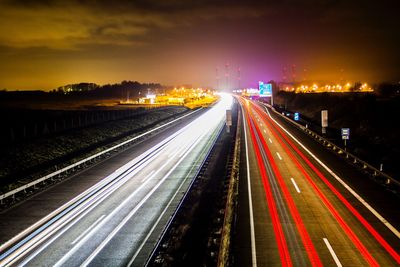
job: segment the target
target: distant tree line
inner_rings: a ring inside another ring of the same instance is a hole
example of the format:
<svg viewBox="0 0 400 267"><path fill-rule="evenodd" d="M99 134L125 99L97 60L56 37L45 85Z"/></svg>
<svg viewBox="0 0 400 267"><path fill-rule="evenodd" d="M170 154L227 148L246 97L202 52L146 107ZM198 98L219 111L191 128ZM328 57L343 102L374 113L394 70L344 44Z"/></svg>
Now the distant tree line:
<svg viewBox="0 0 400 267"><path fill-rule="evenodd" d="M136 81L122 81L121 83L101 85L101 86L94 83L85 83L71 84L59 87L51 91L52 94L76 95L85 96L89 96L105 98L115 98L113 97L124 98L129 95L129 97L139 97L145 95L149 93L158 93L165 89L165 87L157 83L140 83Z"/></svg>
<svg viewBox="0 0 400 267"><path fill-rule="evenodd" d="M129 96L132 100L132 98L144 96L149 93L164 93L168 88L158 83L140 83L136 81L122 81L121 83L100 85L94 83L80 82L82 83L64 85L47 92L40 90L29 90L25 91L21 90L13 91L9 91L6 89L0 90L0 109L2 101L16 101L16 100L29 98L33 100L47 99L52 99L54 98L59 99L65 97L79 97L79 99L90 98L108 99L113 98L125 99Z"/></svg>

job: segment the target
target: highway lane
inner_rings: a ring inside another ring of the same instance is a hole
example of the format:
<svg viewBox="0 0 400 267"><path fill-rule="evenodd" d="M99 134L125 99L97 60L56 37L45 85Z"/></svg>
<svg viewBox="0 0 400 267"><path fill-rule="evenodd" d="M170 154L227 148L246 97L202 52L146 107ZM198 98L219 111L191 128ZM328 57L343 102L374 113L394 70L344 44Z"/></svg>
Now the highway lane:
<svg viewBox="0 0 400 267"><path fill-rule="evenodd" d="M143 265L169 217L172 213L217 137L224 123L225 111L231 105L231 96L224 96L215 106L188 125L180 129L126 164L120 167L66 206L60 214L50 217L40 231L27 237L19 242L2 248L1 260L0 265L16 264L24 266L90 266L117 266L139 266Z"/></svg>
<svg viewBox="0 0 400 267"><path fill-rule="evenodd" d="M250 224L243 224L243 220L238 220L253 238L243 238L248 243L243 246L247 255L252 255L251 259L242 260L238 257L237 262L244 262L251 263L255 266L280 265L289 266L293 265L298 266L310 265L315 266L327 265L334 266L364 266L368 265L397 266L399 262L398 251L387 243L371 224L356 209L330 182L325 171L319 170L323 168L312 163L305 154L285 132L269 116L264 109L247 100L242 99L247 140L249 189L247 189L249 209ZM235 242L240 245L240 240Z"/></svg>

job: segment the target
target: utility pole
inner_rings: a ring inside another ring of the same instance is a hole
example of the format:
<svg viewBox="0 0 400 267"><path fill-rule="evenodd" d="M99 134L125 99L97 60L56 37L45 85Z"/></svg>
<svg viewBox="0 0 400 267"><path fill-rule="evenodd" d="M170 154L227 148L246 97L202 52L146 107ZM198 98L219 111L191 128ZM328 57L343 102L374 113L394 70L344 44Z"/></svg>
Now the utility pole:
<svg viewBox="0 0 400 267"><path fill-rule="evenodd" d="M296 79L296 66L294 63L291 67L292 71L292 82L295 83Z"/></svg>
<svg viewBox="0 0 400 267"><path fill-rule="evenodd" d="M240 89L241 83L241 72L239 67L238 70L238 78L237 76L238 82L238 89Z"/></svg>
<svg viewBox="0 0 400 267"><path fill-rule="evenodd" d="M225 65L225 69L226 85L226 90L228 93L229 89L229 63L228 61Z"/></svg>

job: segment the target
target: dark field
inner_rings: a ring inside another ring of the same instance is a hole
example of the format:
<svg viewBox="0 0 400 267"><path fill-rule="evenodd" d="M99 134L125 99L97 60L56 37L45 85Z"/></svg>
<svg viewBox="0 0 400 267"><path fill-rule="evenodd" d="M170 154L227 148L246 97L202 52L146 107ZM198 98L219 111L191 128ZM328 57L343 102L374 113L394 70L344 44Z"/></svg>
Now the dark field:
<svg viewBox="0 0 400 267"><path fill-rule="evenodd" d="M395 178L399 180L400 174L400 169L398 165L398 161L400 154L400 128L398 123L400 115L400 97L381 98L373 94L354 93L338 94L330 94L326 93L318 94L299 94L280 92L275 99L275 104L282 110L288 110L292 112L299 112L301 119L308 123L309 128L321 134L321 110L328 109L328 116L329 126L327 134L327 138L343 148L344 142L341 138L341 128L350 128L350 139L347 143L347 147L350 152L378 168L383 164L383 171Z"/></svg>
<svg viewBox="0 0 400 267"><path fill-rule="evenodd" d="M56 99L45 99L41 100L36 98L29 106L22 105L22 100L2 105L0 109L0 118L2 122L2 129L0 135L1 148L0 153L0 184L2 193L26 182L65 166L90 155L98 152L105 148L134 136L159 124L172 119L178 115L187 112L187 108L180 106L158 107L152 108L125 106L116 105L116 100L86 100L80 101L72 100L61 102Z"/></svg>

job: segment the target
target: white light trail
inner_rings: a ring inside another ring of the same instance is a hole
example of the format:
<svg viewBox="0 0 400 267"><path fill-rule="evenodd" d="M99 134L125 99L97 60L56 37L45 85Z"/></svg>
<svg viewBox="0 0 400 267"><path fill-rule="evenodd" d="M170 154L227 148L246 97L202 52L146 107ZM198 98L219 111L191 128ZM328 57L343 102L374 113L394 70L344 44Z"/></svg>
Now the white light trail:
<svg viewBox="0 0 400 267"><path fill-rule="evenodd" d="M71 243L73 245L84 236L99 223L105 216L106 215L103 215L99 218L88 228L80 235Z"/></svg>
<svg viewBox="0 0 400 267"><path fill-rule="evenodd" d="M202 136L213 132L217 127L221 127L225 119L226 109L230 109L232 104L232 97L229 95L222 95L220 101L199 117L161 142L115 171L98 183L45 217L2 246L2 250L14 243L17 238L22 240L0 256L1 266L17 262L21 257L26 257L23 264L26 264L85 216L90 211L114 192L121 186L140 172L155 159L165 154L166 148L173 148L176 152L170 160L176 160L175 157L178 153L181 153L179 157L191 150L186 148L195 143ZM108 216L99 220L94 228L88 229L73 242L76 245L56 264L60 265L66 261L81 245L85 242L108 220ZM143 184L136 189L133 194L134 195L154 176L161 170L161 168L144 179ZM25 255L46 241L43 246L27 257ZM28 236L25 238L19 238L22 236ZM112 211L122 209L118 208ZM178 158L178 162L182 161Z"/></svg>

